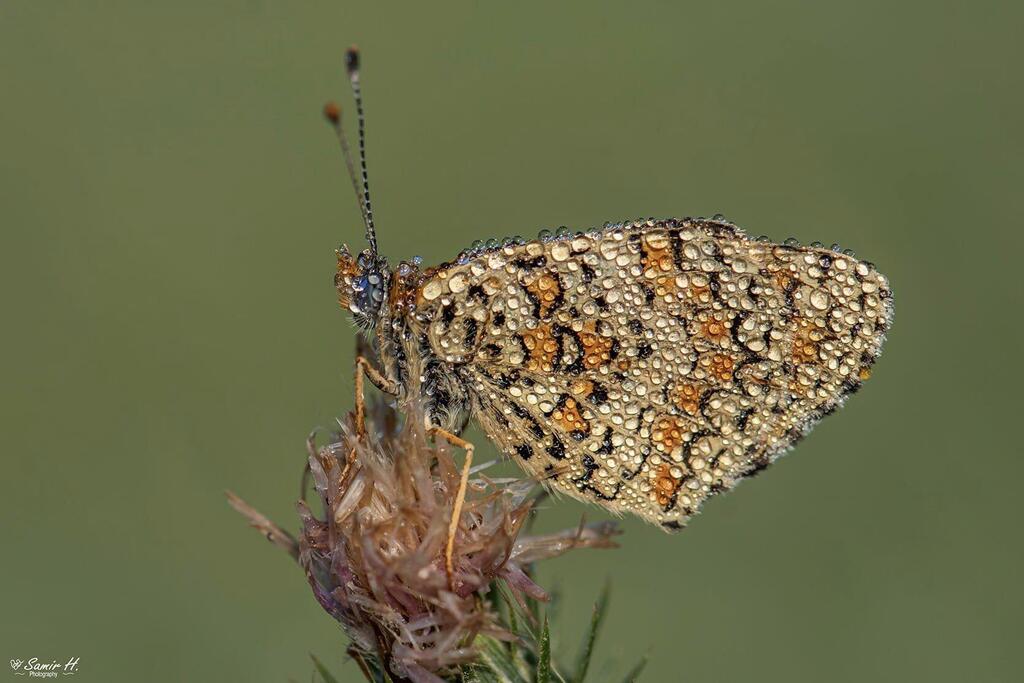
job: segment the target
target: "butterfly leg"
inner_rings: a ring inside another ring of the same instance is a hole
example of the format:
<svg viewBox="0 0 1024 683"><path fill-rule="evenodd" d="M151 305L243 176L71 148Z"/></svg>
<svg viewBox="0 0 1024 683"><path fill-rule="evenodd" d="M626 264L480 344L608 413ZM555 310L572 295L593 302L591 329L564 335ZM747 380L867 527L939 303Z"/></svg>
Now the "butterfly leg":
<svg viewBox="0 0 1024 683"><path fill-rule="evenodd" d="M398 388L379 371L372 364L366 357L359 355L355 361L355 397L356 405L355 426L357 434L361 439L366 434L365 421L364 377L370 379L371 383L383 392L394 396L398 394Z"/></svg>
<svg viewBox="0 0 1024 683"><path fill-rule="evenodd" d="M354 377L355 391L355 425L356 437L359 441L366 436L365 416L364 377L370 379L371 383L383 392L394 396L398 394L398 387L389 380L363 355L357 355L355 362L355 373ZM355 446L349 453L345 467L339 480L344 482L352 464L355 460Z"/></svg>
<svg viewBox="0 0 1024 683"><path fill-rule="evenodd" d="M450 589L454 590L453 565L453 556L455 536L462 510L468 485L468 480L474 452L475 446L471 443L438 427L429 427L430 434L444 438L450 445L462 448L466 451L465 459L461 472L459 487L456 496L449 526L445 552L445 568Z"/></svg>

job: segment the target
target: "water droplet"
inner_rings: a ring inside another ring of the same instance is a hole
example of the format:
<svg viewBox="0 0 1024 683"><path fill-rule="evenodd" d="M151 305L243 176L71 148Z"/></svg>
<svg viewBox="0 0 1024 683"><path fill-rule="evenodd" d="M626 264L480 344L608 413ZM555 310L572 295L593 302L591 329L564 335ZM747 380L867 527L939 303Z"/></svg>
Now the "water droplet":
<svg viewBox="0 0 1024 683"><path fill-rule="evenodd" d="M486 240L485 244L486 248L490 249L494 249L498 247L500 242L495 238L491 238Z"/></svg>
<svg viewBox="0 0 1024 683"><path fill-rule="evenodd" d="M841 246L837 243L833 243L831 246L831 251L838 253L842 253L842 249Z"/></svg>
<svg viewBox="0 0 1024 683"><path fill-rule="evenodd" d="M455 273L450 279L448 285L451 292L456 294L466 289L468 285L468 278L465 273Z"/></svg>
<svg viewBox="0 0 1024 683"><path fill-rule="evenodd" d="M437 298L442 292L442 286L438 280L431 280L423 287L422 292L423 298L429 301Z"/></svg>
<svg viewBox="0 0 1024 683"><path fill-rule="evenodd" d="M851 257L855 257L856 255L855 251L852 249L845 249L841 252L845 255Z"/></svg>
<svg viewBox="0 0 1024 683"><path fill-rule="evenodd" d="M558 243L551 247L551 255L554 260L560 262L566 260L569 256L569 247L564 243Z"/></svg>
<svg viewBox="0 0 1024 683"><path fill-rule="evenodd" d="M788 237L783 241L783 245L791 247L796 247L800 245L800 241L793 237Z"/></svg>
<svg viewBox="0 0 1024 683"><path fill-rule="evenodd" d="M712 216L712 220L720 222L725 221L725 217L722 213L717 213Z"/></svg>
<svg viewBox="0 0 1024 683"><path fill-rule="evenodd" d="M763 243L767 243L771 242L771 239L766 235L761 235L756 238L756 242Z"/></svg>
<svg viewBox="0 0 1024 683"><path fill-rule="evenodd" d="M824 247L823 243L819 241L812 241L809 246L813 248L820 249Z"/></svg>
<svg viewBox="0 0 1024 683"><path fill-rule="evenodd" d="M483 244L482 240L477 239L472 242L470 248L475 251L476 250L480 250L478 249L482 248Z"/></svg>
<svg viewBox="0 0 1024 683"><path fill-rule="evenodd" d="M558 228L556 232L556 236L560 238L566 237L571 233L568 227L563 225Z"/></svg>
<svg viewBox="0 0 1024 683"><path fill-rule="evenodd" d="M552 238L552 231L548 229L541 229L538 233L538 238L542 240L546 240Z"/></svg>

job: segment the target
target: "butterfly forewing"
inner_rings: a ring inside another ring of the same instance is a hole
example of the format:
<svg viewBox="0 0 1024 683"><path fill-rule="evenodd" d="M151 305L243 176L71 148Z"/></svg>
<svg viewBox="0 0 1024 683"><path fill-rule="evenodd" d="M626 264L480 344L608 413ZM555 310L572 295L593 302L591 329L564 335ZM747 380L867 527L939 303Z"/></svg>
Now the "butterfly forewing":
<svg viewBox="0 0 1024 683"><path fill-rule="evenodd" d="M830 250L782 245L750 239L734 226L717 220L691 219L613 225L590 233L534 241L463 255L458 262L429 271L416 293L417 318L426 322L430 349L468 388L472 413L489 437L515 461L559 491L675 529L710 495L733 486L741 477L762 469L861 384L878 354L891 316L891 295L886 280L868 264Z"/></svg>

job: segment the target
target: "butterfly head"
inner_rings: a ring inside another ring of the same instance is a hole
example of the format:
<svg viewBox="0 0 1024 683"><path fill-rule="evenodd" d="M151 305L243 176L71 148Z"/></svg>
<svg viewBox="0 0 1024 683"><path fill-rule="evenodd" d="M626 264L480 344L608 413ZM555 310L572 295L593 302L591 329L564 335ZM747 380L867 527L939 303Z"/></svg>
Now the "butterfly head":
<svg viewBox="0 0 1024 683"><path fill-rule="evenodd" d="M390 276L387 261L368 248L353 257L347 246L343 245L337 251L337 269L334 280L340 305L351 312L359 326L365 328L373 328L379 318L382 307L386 299Z"/></svg>

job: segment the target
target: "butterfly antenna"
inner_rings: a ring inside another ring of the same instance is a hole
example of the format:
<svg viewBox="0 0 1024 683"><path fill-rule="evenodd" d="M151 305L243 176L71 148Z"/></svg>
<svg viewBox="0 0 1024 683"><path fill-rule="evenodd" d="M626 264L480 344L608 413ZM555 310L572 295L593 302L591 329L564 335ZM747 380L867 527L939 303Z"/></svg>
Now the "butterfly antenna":
<svg viewBox="0 0 1024 683"><path fill-rule="evenodd" d="M360 62L358 47L353 46L346 52L346 66L356 105L358 126L359 159L363 187L362 189L364 220L366 228L366 236L373 254L377 254L377 244L369 188L365 144L365 119L360 82L359 68Z"/></svg>
<svg viewBox="0 0 1024 683"><path fill-rule="evenodd" d="M358 184L347 138L345 134L342 122L340 106L334 102L329 102L324 106L323 114L334 130L340 145L353 190L355 194L360 212L365 224L366 220L366 213L362 194Z"/></svg>

